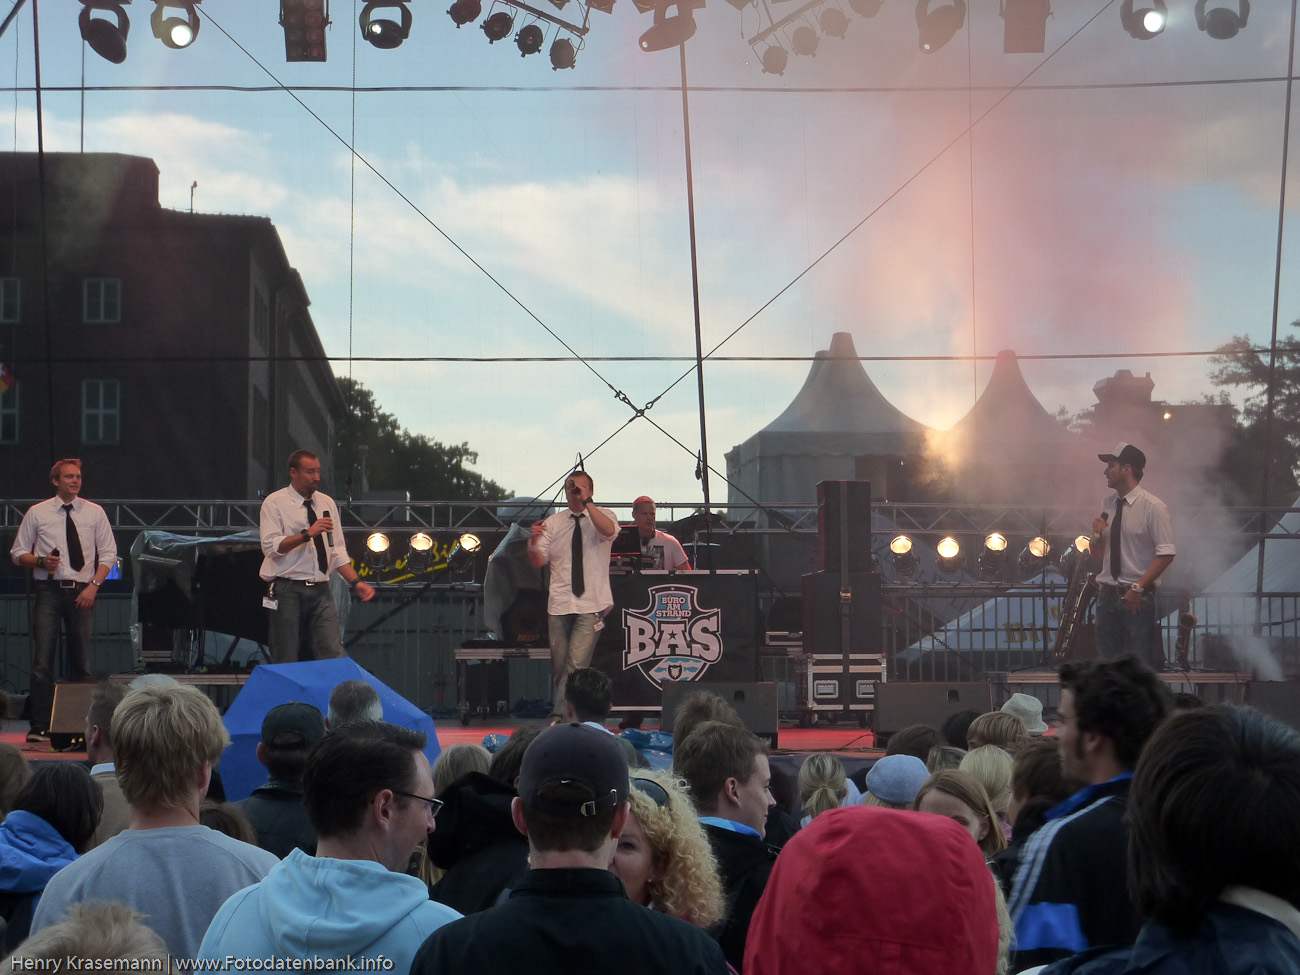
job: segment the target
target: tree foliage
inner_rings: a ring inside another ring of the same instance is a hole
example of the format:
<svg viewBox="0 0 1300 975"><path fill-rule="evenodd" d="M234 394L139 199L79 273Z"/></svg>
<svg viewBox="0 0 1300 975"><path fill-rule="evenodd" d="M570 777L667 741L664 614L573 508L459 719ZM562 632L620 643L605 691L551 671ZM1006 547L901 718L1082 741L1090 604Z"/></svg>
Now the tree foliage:
<svg viewBox="0 0 1300 975"><path fill-rule="evenodd" d="M508 496L508 491L467 467L477 462L478 454L466 443L447 445L406 429L395 416L384 411L372 391L357 380L341 376L337 381L346 407L343 415L336 418L337 442L334 457L340 480L350 484L353 495L361 493L362 447L366 447L365 466L370 489L376 491L409 491L413 498L455 501L492 501Z"/></svg>

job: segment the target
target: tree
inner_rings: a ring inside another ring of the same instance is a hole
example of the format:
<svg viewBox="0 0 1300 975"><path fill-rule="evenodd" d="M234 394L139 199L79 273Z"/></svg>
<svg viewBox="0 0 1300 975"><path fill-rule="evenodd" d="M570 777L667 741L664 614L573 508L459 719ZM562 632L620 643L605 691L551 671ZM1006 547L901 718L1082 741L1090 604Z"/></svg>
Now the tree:
<svg viewBox="0 0 1300 975"><path fill-rule="evenodd" d="M450 501L494 501L508 496L508 492L499 485L467 467L477 462L478 454L466 444L446 445L405 429L395 416L383 410L372 391L355 379L340 377L338 381L345 407L344 413L336 418L337 439L335 460L341 480L350 484L352 493L361 492L362 447L366 447L365 468L370 489L380 491L407 490L414 497Z"/></svg>

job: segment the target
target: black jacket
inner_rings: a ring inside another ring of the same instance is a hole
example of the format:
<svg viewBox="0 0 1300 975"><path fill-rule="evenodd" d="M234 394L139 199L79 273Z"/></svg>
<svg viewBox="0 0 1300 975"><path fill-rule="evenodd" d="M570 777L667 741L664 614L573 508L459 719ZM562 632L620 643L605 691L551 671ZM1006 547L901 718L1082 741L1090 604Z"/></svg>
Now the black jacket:
<svg viewBox="0 0 1300 975"><path fill-rule="evenodd" d="M303 788L301 783L270 778L266 784L254 790L250 797L237 803L257 832L257 845L283 859L296 847L310 855L315 855L317 839L315 830L302 803Z"/></svg>
<svg viewBox="0 0 1300 975"><path fill-rule="evenodd" d="M438 812L435 831L428 837L427 848L432 863L447 872L431 889L431 898L467 915L492 907L503 891L528 869L528 843L514 825L510 809L516 790L482 773L470 772L456 780L442 792L443 806Z"/></svg>
<svg viewBox="0 0 1300 975"><path fill-rule="evenodd" d="M740 973L743 969L745 944L752 915L764 891L779 851L755 836L704 823L704 828L719 868L726 901L726 915L714 934L722 948L728 962Z"/></svg>

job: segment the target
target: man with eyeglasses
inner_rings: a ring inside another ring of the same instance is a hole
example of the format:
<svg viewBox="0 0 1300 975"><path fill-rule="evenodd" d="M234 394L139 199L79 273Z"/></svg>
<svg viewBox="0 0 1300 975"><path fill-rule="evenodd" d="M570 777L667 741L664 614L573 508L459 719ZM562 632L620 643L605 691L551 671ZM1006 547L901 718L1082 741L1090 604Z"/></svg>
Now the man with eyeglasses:
<svg viewBox="0 0 1300 975"><path fill-rule="evenodd" d="M441 802L433 797L432 773L424 752L425 734L381 722L358 722L328 733L309 754L303 780L303 802L318 834L316 858L296 848L260 883L234 894L218 911L199 949L200 959L307 958L321 968L347 964L347 959L369 960L387 970L406 972L418 947L433 931L461 914L429 899L425 883L404 873L412 853L435 827L435 814Z"/></svg>

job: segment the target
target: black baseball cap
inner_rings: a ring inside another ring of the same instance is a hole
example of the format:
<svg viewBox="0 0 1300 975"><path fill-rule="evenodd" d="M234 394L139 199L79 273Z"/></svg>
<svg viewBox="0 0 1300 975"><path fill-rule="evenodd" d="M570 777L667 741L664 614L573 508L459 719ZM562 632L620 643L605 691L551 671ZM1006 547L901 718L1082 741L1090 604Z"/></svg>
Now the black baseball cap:
<svg viewBox="0 0 1300 975"><path fill-rule="evenodd" d="M549 815L564 818L591 817L604 810L614 808L628 798L629 780L627 759L612 734L581 724L574 723L550 727L541 733L525 750L518 782L518 793L525 807Z"/></svg>
<svg viewBox="0 0 1300 975"><path fill-rule="evenodd" d="M265 716L262 724L261 739L263 743L289 747L296 745L313 746L323 738L326 732L323 715L319 709L309 703L299 702L288 702L271 709Z"/></svg>

